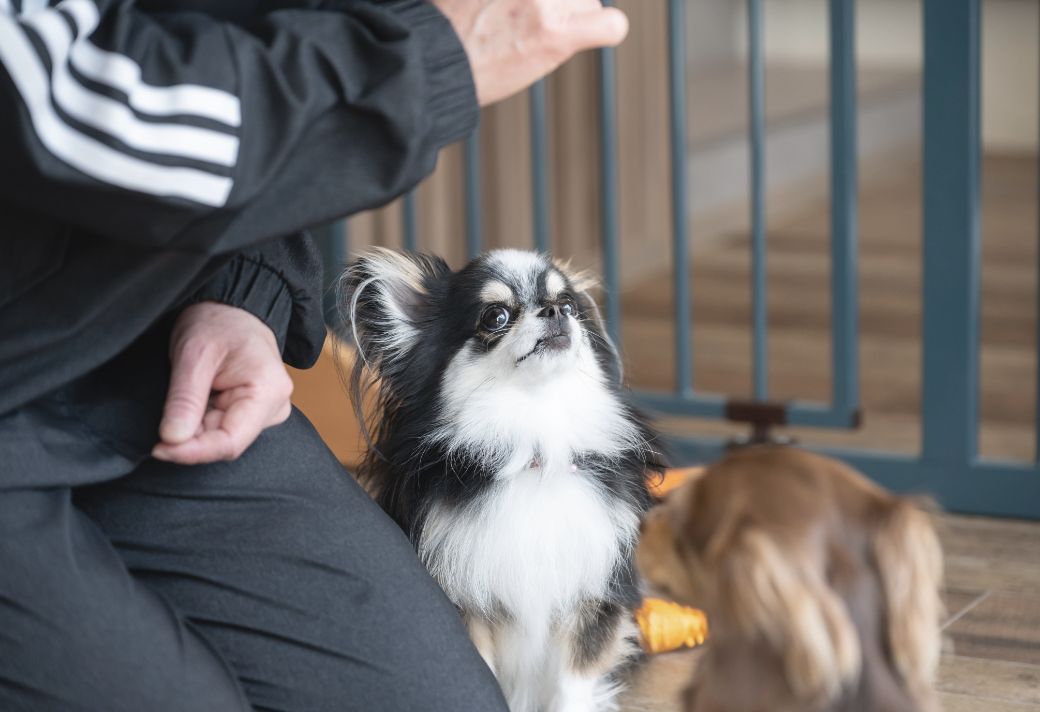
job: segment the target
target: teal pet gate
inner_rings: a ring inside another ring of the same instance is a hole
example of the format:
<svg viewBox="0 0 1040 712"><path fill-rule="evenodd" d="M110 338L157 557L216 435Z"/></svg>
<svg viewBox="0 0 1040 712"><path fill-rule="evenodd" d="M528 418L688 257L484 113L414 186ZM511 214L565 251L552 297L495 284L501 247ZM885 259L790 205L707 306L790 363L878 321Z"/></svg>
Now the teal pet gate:
<svg viewBox="0 0 1040 712"><path fill-rule="evenodd" d="M979 458L980 195L980 0L924 0L923 147L923 283L921 437L919 453L907 455L870 451L826 450L894 490L931 493L949 510L1040 519L1040 447L1032 462L997 462ZM668 393L636 393L639 404L653 413L748 422L761 437L774 425L845 429L857 427L860 415L858 344L857 223L857 109L854 0L829 1L830 184L831 402L771 401L768 374L766 299L764 64L762 30L762 0L747 0L752 289L752 398L739 400L694 389L691 335L696 336L690 305L687 167L685 159L686 115L685 0L666 0L668 7L668 71L672 206L671 225L674 303L675 390ZM619 254L614 50L599 51L598 75L601 239L605 315L611 335L620 342ZM549 242L545 88L540 84L530 89L533 247L546 252ZM464 184L467 251L472 255L481 251L479 155L476 136L464 144ZM684 438L671 441L681 464L702 463L718 457L728 444L722 439ZM338 273L347 256L344 225L321 231L330 277ZM403 246L412 249L420 246L414 195L403 199Z"/></svg>

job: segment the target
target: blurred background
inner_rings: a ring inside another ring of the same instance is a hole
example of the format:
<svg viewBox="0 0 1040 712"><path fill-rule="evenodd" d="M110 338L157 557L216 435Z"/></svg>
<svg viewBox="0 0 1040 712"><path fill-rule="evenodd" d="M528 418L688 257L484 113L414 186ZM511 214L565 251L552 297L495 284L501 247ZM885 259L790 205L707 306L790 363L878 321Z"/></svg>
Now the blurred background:
<svg viewBox="0 0 1040 712"><path fill-rule="evenodd" d="M587 52L559 70L540 89L484 111L477 138L443 152L436 172L410 198L332 227L323 235L336 270L349 255L370 245L404 247L408 242L460 266L472 248L531 247L539 233L553 254L603 273L604 215L617 217L617 285L621 340L631 386L642 391L671 392L676 387L676 272L685 271L688 282L693 391L732 400L753 397L752 159L749 54L752 25L762 34L757 49L764 77L761 111L765 313L769 339L763 348L769 402L806 401L828 403L833 395L831 170L830 3L826 0L767 0L749 25L749 4L733 0L686 0L682 5L682 142L673 146L668 36L677 17L667 1L618 1L631 20L631 35L612 57L615 115L616 203L603 210L602 56ZM922 332L922 87L924 16L921 0L860 0L854 4L856 157L858 165L858 370L860 427L787 429L804 443L912 454L921 450ZM1036 0L984 0L981 4L980 54L981 186L979 453L987 458L1033 461L1036 423L1038 7ZM329 363L310 374L298 374L298 399L347 463L357 458L360 443ZM669 434L724 437L748 433L747 423L671 415L660 422ZM676 210L680 210L688 253L682 270L675 270ZM672 148L683 172L683 184L674 183ZM674 209L673 186L685 184L682 205ZM544 175L541 194L532 173Z"/></svg>

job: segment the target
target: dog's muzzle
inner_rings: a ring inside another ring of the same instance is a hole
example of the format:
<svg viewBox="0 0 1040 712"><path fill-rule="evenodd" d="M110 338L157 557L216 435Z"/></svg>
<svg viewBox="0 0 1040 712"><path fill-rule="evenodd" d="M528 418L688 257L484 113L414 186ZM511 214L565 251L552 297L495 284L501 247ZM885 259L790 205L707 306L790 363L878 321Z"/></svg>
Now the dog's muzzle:
<svg viewBox="0 0 1040 712"><path fill-rule="evenodd" d="M534 350L535 352L558 351L564 351L569 349L571 345L571 340L569 324L561 316L550 320L546 325L546 332L544 336L537 341Z"/></svg>

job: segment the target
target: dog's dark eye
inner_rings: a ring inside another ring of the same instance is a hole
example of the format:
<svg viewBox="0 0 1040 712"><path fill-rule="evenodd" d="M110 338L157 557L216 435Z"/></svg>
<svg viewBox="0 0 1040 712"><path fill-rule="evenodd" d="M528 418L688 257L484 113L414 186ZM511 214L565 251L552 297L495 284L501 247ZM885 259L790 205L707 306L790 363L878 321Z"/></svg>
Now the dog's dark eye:
<svg viewBox="0 0 1040 712"><path fill-rule="evenodd" d="M500 330L508 325L511 315L510 311L506 307L499 305L491 306L484 310L480 322L483 329L492 332Z"/></svg>
<svg viewBox="0 0 1040 712"><path fill-rule="evenodd" d="M562 298L560 301L560 311L563 316L575 316L577 313L577 308L575 302L571 297L567 296Z"/></svg>

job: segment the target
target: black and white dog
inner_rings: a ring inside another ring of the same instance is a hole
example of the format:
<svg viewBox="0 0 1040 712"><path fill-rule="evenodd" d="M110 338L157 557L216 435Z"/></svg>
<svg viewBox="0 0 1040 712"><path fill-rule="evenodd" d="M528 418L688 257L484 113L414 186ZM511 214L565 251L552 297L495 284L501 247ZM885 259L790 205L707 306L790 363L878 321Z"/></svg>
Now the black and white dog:
<svg viewBox="0 0 1040 712"><path fill-rule="evenodd" d="M384 507L412 539L423 561L462 613L475 644L500 681L513 712L588 712L613 709L617 669L632 654L634 632L631 611L640 596L632 558L641 516L649 504L647 472L660 469L657 437L626 400L618 354L606 335L596 305L588 294L589 280L536 253L508 250L489 252L454 273L440 258L378 249L360 258L344 275L341 300L359 351L352 389L359 405L365 365L378 382L378 410L370 451L360 473Z"/></svg>

